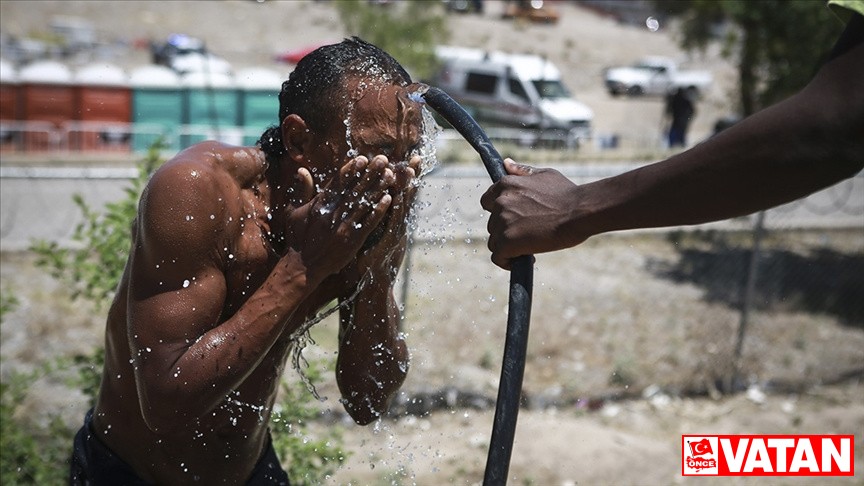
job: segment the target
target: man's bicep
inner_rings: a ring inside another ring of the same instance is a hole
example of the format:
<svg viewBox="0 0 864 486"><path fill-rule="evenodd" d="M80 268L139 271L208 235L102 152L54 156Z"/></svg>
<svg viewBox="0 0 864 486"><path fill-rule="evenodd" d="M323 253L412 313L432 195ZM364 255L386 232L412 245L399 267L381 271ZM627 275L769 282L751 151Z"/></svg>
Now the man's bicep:
<svg viewBox="0 0 864 486"><path fill-rule="evenodd" d="M180 267L172 271L160 272L138 267L133 267L128 305L128 324L133 348L152 348L166 346L172 350L185 348L218 324L226 294L226 286L223 274L217 269L204 266L195 270L183 271Z"/></svg>
<svg viewBox="0 0 864 486"><path fill-rule="evenodd" d="M215 237L219 232L212 219L201 217L188 199L178 201L163 193L157 188L143 197L139 219L138 239L132 258L132 272L130 276L129 317L130 335L141 346L152 348L157 345L168 344L172 347L181 346L192 341L217 324L222 311L226 293L225 277L218 260Z"/></svg>

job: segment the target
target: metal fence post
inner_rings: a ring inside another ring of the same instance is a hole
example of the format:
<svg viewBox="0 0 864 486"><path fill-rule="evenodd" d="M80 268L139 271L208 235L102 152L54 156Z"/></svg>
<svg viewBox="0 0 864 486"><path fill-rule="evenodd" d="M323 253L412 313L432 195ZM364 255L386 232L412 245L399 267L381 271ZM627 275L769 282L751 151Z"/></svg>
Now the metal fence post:
<svg viewBox="0 0 864 486"><path fill-rule="evenodd" d="M742 351L747 328L750 320L750 315L754 302L761 252L761 245L765 229L764 225L766 212L762 211L757 214L753 229L753 239L747 273L741 301L740 317L733 359L732 373L728 390L732 392L741 380L740 372Z"/></svg>

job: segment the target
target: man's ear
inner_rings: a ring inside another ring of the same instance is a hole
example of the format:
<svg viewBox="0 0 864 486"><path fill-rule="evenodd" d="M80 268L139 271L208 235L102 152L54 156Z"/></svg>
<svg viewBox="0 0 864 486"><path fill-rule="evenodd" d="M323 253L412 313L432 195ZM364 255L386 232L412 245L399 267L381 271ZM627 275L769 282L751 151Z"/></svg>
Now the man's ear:
<svg viewBox="0 0 864 486"><path fill-rule="evenodd" d="M307 126L306 122L299 116L295 114L291 114L282 121L281 128L282 140L288 155L292 160L302 166L308 165L307 152L311 137L311 133Z"/></svg>

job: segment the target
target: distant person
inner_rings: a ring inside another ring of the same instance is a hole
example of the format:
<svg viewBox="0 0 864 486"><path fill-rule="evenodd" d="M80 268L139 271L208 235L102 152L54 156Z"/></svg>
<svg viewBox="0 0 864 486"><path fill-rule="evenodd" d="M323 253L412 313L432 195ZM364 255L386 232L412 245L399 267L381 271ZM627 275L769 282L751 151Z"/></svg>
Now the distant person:
<svg viewBox="0 0 864 486"><path fill-rule="evenodd" d="M807 195L852 176L864 168L864 11L864 2L842 2L852 7L849 21L825 63L807 86L792 97L742 120L708 140L666 160L609 178L578 186L557 171L520 165L508 159L504 164L508 174L481 196L481 205L491 213L488 223L489 245L493 262L507 270L513 257L563 249L577 245L594 235L617 230L697 224L740 216L779 205Z"/></svg>
<svg viewBox="0 0 864 486"><path fill-rule="evenodd" d="M668 145L670 148L681 147L685 147L688 129L691 122L695 114L695 91L687 88L678 87L666 98L665 115L670 121L668 132Z"/></svg>
<svg viewBox="0 0 864 486"><path fill-rule="evenodd" d="M281 88L278 111L280 125L266 130L257 147L236 147L209 141L182 151L154 174L143 194L133 227L131 253L107 320L103 379L95 406L75 438L70 483L91 485L184 484L289 484L271 443L268 424L294 335L302 333L318 309L337 298L341 304L336 376L345 409L356 422L367 425L384 413L406 376L409 356L402 334L398 331L399 311L391 289L406 247L406 219L415 196L419 159L410 155L421 139L422 107L409 97L411 78L393 58L377 48L356 38L320 48L303 58Z"/></svg>

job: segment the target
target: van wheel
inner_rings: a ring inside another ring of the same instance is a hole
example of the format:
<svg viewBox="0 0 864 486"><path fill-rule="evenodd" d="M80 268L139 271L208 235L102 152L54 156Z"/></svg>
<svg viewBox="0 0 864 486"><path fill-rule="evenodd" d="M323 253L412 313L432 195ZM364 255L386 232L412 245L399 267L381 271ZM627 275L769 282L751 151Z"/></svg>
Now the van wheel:
<svg viewBox="0 0 864 486"><path fill-rule="evenodd" d="M628 95L632 97L636 97L641 96L644 94L643 88L641 86L635 85L637 86L631 86L627 91Z"/></svg>
<svg viewBox="0 0 864 486"><path fill-rule="evenodd" d="M580 147L580 137L572 133L568 133L563 142L563 148L569 150L578 150Z"/></svg>

